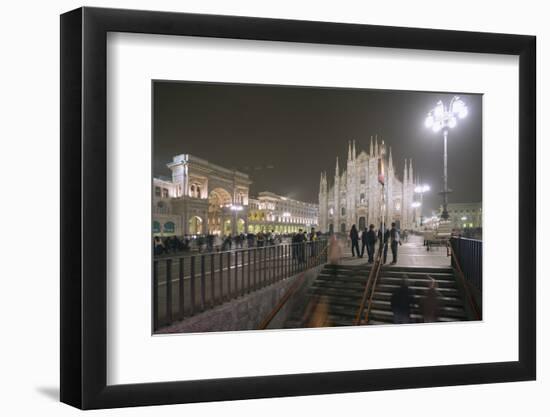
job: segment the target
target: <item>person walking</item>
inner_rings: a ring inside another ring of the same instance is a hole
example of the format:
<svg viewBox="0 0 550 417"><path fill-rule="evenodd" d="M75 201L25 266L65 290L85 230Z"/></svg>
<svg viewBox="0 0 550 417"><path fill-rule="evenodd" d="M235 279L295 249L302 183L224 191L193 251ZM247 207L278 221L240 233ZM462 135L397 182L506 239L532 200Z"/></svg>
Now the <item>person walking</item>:
<svg viewBox="0 0 550 417"><path fill-rule="evenodd" d="M300 228L295 238L296 240L295 242L296 246L298 262L302 264L305 260L305 242L307 241L307 237L305 236L304 231Z"/></svg>
<svg viewBox="0 0 550 417"><path fill-rule="evenodd" d="M314 226L313 228L312 226L309 236L310 256L311 257L313 257L317 255L317 237Z"/></svg>
<svg viewBox="0 0 550 417"><path fill-rule="evenodd" d="M257 247L263 247L264 245L264 233L261 231L260 230L257 234L256 239Z"/></svg>
<svg viewBox="0 0 550 417"><path fill-rule="evenodd" d="M362 242L361 253L361 257L363 257L365 248L366 246L368 257L368 263L374 263L374 256L375 246L377 238L376 234L374 230L374 225L370 223L368 231L363 229L361 238Z"/></svg>
<svg viewBox="0 0 550 417"><path fill-rule="evenodd" d="M382 264L385 264L387 261L388 242L390 235L390 231L386 228L384 223L383 227L384 231L384 235L382 237L382 226L378 231L378 240L383 247L382 249L383 251L383 260Z"/></svg>
<svg viewBox="0 0 550 417"><path fill-rule="evenodd" d="M421 310L423 317L423 322L437 322L440 312L440 299L441 295L437 288L437 282L431 276L430 278L431 280L427 291L424 298L420 304Z"/></svg>
<svg viewBox="0 0 550 417"><path fill-rule="evenodd" d="M397 262L398 246L402 244L399 232L396 227L396 223L392 222L391 227L389 234L390 236L390 242L392 254L392 260L391 265L395 265Z"/></svg>
<svg viewBox="0 0 550 417"><path fill-rule="evenodd" d="M393 319L395 324L401 324L410 323L410 318L411 306L414 302L413 290L409 287L406 275L401 281L401 283L399 287L393 291L391 298L391 306L393 314Z"/></svg>
<svg viewBox="0 0 550 417"><path fill-rule="evenodd" d="M328 255L328 260L329 264L337 265L340 264L341 259L343 255L343 249L335 234L332 234L330 238L329 244Z"/></svg>
<svg viewBox="0 0 550 417"><path fill-rule="evenodd" d="M357 228L355 224L353 224L351 228L349 236L350 236L351 241L352 253L352 257L355 256L355 252L359 258L360 255L359 246L359 234Z"/></svg>

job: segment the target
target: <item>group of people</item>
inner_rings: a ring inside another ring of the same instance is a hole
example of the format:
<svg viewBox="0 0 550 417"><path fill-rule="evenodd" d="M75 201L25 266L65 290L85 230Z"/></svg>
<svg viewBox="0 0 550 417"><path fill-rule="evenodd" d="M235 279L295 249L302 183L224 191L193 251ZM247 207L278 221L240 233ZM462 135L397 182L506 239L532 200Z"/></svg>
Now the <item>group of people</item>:
<svg viewBox="0 0 550 417"><path fill-rule="evenodd" d="M292 257L298 260L298 262L305 262L306 256L306 242L316 242L320 238L322 234L320 232L316 232L312 226L310 233L300 228L298 232L293 234L291 238L292 248ZM316 256L317 252L316 245L310 245L310 256Z"/></svg>
<svg viewBox="0 0 550 417"><path fill-rule="evenodd" d="M190 238L186 236L179 238L176 236L170 236L162 238L156 235L153 240L153 251L155 256L159 256L165 254L176 253L190 250Z"/></svg>
<svg viewBox="0 0 550 417"><path fill-rule="evenodd" d="M283 242L283 239L288 237L292 243L301 243L318 239L321 233L312 228L310 233L301 229L296 233L285 235L277 233L273 230L269 231L260 231L256 234L252 233L239 233L235 235L228 234L219 237L213 234L194 236L190 236L186 235L182 237L172 236L165 237L155 236L153 239L153 250L155 256L166 255L189 251L195 247L199 253L205 252L210 253L218 250L223 251L227 251L233 249L251 248L277 245Z"/></svg>
<svg viewBox="0 0 550 417"><path fill-rule="evenodd" d="M368 230L365 227L360 234L355 224L351 228L349 235L351 241L352 257L356 256L362 258L366 249L368 256L368 263L373 263L374 259L375 247L377 242L383 242L383 256L382 261L384 265L387 261L388 245L391 249L392 255L392 265L397 264L398 251L398 247L402 244L399 230L396 227L396 223L391 223L391 229L384 228L384 234L381 227L376 233L375 230L375 226L370 223ZM359 249L359 241L361 241L361 249Z"/></svg>
<svg viewBox="0 0 550 417"><path fill-rule="evenodd" d="M401 281L400 286L394 290L391 296L391 306L393 314L393 319L395 324L403 324L411 322L411 317L412 307L415 303L414 291L409 285L408 278L405 276ZM437 288L437 283L432 277L429 286L426 292L419 302L419 309L424 322L434 322L438 320L440 309L440 294Z"/></svg>

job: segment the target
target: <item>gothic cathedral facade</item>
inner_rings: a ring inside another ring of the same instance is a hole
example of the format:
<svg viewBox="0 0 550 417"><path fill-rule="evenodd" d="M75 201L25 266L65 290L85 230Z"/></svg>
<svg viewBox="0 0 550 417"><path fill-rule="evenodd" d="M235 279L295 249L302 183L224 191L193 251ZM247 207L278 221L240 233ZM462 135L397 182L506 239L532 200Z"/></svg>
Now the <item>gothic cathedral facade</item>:
<svg viewBox="0 0 550 417"><path fill-rule="evenodd" d="M387 226L395 221L400 229L414 229L417 225L418 210L413 207L414 197L414 192L417 182L414 178L412 160L405 159L403 178L401 182L397 177L393 163L391 147L387 155L384 140L379 147L377 136L374 142L372 136L369 153L362 151L356 155L355 141L349 143L347 165L341 173L337 156L334 178L330 185L326 173L321 173L319 196L319 226L322 232L333 232L348 233L353 223L361 230L371 224L378 228L384 222ZM383 182L380 175L383 173Z"/></svg>

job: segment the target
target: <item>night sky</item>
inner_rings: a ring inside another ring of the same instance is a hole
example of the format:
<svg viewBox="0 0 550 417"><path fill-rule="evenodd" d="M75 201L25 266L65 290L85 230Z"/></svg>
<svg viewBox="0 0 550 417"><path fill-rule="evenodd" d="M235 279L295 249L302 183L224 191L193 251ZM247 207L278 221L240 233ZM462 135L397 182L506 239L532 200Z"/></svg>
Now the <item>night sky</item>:
<svg viewBox="0 0 550 417"><path fill-rule="evenodd" d="M317 203L320 172L327 171L330 187L333 182L336 156L339 156L340 171L346 166L348 140L356 140L357 155L362 150L369 151L370 136L376 134L391 147L398 178L403 179L403 158L413 158L415 176L420 174L422 182L431 185L432 191L424 196L424 214L429 214L441 204L441 197L436 193L443 188L443 132L435 133L424 127L425 117L439 99L447 104L454 94L401 91L206 83L154 81L153 137L154 175L170 176L170 171L165 167L173 155L189 153L225 167L249 173L252 181L251 197L262 191L270 191L296 199ZM449 131L448 148L448 164L449 186L453 191L448 202L480 202L482 197L482 95L459 94L470 110L468 117L457 121L459 126Z"/></svg>

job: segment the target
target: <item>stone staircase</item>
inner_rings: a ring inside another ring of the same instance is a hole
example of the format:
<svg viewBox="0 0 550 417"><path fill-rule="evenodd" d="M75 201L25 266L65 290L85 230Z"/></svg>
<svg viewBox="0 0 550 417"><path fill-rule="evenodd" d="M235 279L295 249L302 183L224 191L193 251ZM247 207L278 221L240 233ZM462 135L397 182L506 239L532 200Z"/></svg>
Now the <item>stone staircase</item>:
<svg viewBox="0 0 550 417"><path fill-rule="evenodd" d="M415 302L412 307L411 322L422 322L423 318L419 306L420 301L424 298L432 278L436 280L441 297L440 302L442 307L439 321L444 322L467 320L471 319L466 316L462 297L458 289L456 280L450 267L409 267L384 265L381 270L375 290L369 317L369 324L388 324L393 323L393 315L391 307L391 300L392 292L400 285L402 278L407 277L409 285L413 292ZM309 288L307 293L308 297L307 304L309 300L321 300L328 305L328 322L334 326L345 326L353 324L360 304L371 267L370 265L326 265ZM284 327L294 327L298 325L298 317L290 319Z"/></svg>

